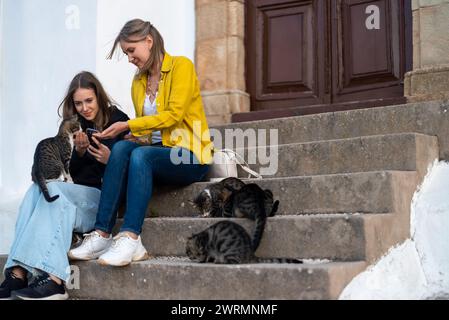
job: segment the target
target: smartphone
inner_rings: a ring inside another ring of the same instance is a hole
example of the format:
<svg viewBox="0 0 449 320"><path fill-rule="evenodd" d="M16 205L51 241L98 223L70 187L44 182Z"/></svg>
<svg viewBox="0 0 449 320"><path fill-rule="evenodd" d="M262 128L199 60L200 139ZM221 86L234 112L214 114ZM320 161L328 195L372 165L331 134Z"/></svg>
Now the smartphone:
<svg viewBox="0 0 449 320"><path fill-rule="evenodd" d="M94 141L93 142L92 135L95 133L99 133L99 131L95 129L89 128L87 128L86 131L86 133L88 137L90 144L94 146L95 148L99 148L98 147Z"/></svg>

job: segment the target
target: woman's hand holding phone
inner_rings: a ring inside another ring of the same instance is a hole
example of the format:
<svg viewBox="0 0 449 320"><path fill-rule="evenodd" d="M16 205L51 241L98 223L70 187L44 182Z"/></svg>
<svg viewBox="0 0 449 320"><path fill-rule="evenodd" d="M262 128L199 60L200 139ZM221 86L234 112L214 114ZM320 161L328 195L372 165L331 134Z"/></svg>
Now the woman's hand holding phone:
<svg viewBox="0 0 449 320"><path fill-rule="evenodd" d="M96 149L92 144L86 150L99 162L105 164L107 164L109 157L111 152L109 148L103 144L94 136L92 136L92 140L97 147Z"/></svg>
<svg viewBox="0 0 449 320"><path fill-rule="evenodd" d="M87 152L92 155L95 159L101 163L106 164L109 158L110 154L110 149L99 141L98 139L93 136L93 134L98 132L97 130L88 128L86 129L86 133L82 132L78 132L75 137L74 141L75 147L76 152L77 151L78 155L82 157Z"/></svg>

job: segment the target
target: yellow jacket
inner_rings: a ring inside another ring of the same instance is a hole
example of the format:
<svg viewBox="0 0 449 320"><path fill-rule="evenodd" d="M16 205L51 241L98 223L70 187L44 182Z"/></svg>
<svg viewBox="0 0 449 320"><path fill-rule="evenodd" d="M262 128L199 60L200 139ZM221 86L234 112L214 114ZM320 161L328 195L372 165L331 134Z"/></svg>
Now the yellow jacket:
<svg viewBox="0 0 449 320"><path fill-rule="evenodd" d="M136 76L133 81L131 91L132 98L137 118L128 121L132 134L137 137L147 135L154 131L161 130L162 145L170 147L178 146L192 151L201 164L211 164L213 145L211 141L207 121L202 102L199 84L193 63L188 58L180 56L176 57L165 53L161 69L161 77L156 102L157 114L149 116L142 116L147 84L147 75Z"/></svg>

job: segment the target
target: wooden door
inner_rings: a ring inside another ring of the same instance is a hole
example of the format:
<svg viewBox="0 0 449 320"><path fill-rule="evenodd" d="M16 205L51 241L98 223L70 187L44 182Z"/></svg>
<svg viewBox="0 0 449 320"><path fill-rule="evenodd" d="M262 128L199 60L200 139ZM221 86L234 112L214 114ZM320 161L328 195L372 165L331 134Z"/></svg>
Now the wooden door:
<svg viewBox="0 0 449 320"><path fill-rule="evenodd" d="M332 103L350 102L365 101L378 99L391 100L403 97L403 78L405 73L411 66L407 65L405 35L405 13L404 1L396 0L339 0L330 2L333 20L332 33Z"/></svg>
<svg viewBox="0 0 449 320"><path fill-rule="evenodd" d="M263 110L275 108L282 108L303 105L313 105L327 103L330 101L325 93L326 73L326 65L325 48L327 40L325 30L325 4L327 0L301 1L254 0L246 2L247 8L247 54L246 58L248 86L254 110Z"/></svg>
<svg viewBox="0 0 449 320"><path fill-rule="evenodd" d="M403 81L404 73L411 69L412 45L410 0L299 0L295 1L277 0L247 0L246 5L246 69L247 85L251 98L251 113L234 115L233 120L238 121L351 109L404 102L403 93Z"/></svg>

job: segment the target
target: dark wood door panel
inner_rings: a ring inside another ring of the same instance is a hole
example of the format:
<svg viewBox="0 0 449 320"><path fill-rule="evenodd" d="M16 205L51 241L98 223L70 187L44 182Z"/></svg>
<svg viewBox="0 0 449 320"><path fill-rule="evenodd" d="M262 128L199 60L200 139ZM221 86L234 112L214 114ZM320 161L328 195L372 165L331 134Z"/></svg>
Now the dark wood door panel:
<svg viewBox="0 0 449 320"><path fill-rule="evenodd" d="M404 101L403 92L403 76L412 67L412 45L411 6L410 0L245 0L246 18L246 72L247 86L251 99L251 111L261 111L264 117L269 113L276 114L298 114L318 112L385 105Z"/></svg>
<svg viewBox="0 0 449 320"><path fill-rule="evenodd" d="M252 41L252 47L247 48L248 77L248 86L251 93L252 105L259 109L271 108L274 101L281 101L276 106L284 107L325 103L324 90L325 81L324 48L324 36L322 32L324 20L316 18L322 15L324 0L306 1L291 1L261 0L259 1L250 1L249 18L247 31Z"/></svg>
<svg viewBox="0 0 449 320"><path fill-rule="evenodd" d="M405 49L401 40L405 35L403 8L399 0L339 0L332 2L332 12L338 24L333 33L333 48L338 48L338 54L333 56L333 93L332 102L350 101L398 96L403 94L402 82L405 71Z"/></svg>

